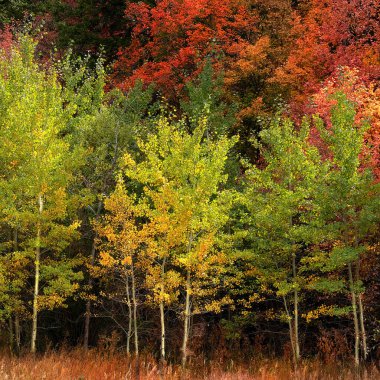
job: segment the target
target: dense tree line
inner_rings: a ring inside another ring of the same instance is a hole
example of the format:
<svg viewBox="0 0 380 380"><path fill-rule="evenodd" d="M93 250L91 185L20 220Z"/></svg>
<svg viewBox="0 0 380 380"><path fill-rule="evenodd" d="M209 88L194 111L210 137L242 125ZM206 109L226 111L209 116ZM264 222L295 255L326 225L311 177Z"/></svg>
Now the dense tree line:
<svg viewBox="0 0 380 380"><path fill-rule="evenodd" d="M379 108L379 7L374 1L263 1L259 0L205 1L54 1L12 2L1 10L0 65L0 320L3 325L1 343L15 353L44 351L50 345L82 345L86 348L114 343L129 354L152 354L163 363L178 360L185 367L192 355L233 357L238 350L246 360L260 349L264 355L290 354L296 365L305 356L322 355L343 359L352 355L355 365L376 357L379 337L378 278L380 117Z"/></svg>

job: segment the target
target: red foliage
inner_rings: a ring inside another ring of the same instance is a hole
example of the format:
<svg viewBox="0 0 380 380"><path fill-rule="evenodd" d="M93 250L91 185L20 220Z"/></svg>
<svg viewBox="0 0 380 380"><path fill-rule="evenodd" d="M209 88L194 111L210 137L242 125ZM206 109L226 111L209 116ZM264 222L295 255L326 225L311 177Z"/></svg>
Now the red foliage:
<svg viewBox="0 0 380 380"><path fill-rule="evenodd" d="M116 85L122 89L126 90L138 79L142 79L146 83L155 82L165 95L172 96L180 92L184 84L200 70L200 64L206 57L215 58L221 55L229 57L234 57L249 45L251 36L254 31L256 18L250 10L246 0L159 0L154 7L141 2L136 4L128 1L125 14L132 28L131 43L128 48L119 51L113 79Z"/></svg>
<svg viewBox="0 0 380 380"><path fill-rule="evenodd" d="M295 16L292 33L294 40L293 48L284 66L277 70L274 81L289 87L294 111L304 112L303 106L307 100L307 96L318 91L322 82L333 74L336 68L340 66L347 66L358 69L358 76L366 83L380 79L380 3L376 0L323 0L312 0L310 10L304 17Z"/></svg>
<svg viewBox="0 0 380 380"><path fill-rule="evenodd" d="M7 26L3 29L5 30L0 30L0 50L2 50L8 52L9 52L12 46L13 46L14 40L12 32L10 26Z"/></svg>

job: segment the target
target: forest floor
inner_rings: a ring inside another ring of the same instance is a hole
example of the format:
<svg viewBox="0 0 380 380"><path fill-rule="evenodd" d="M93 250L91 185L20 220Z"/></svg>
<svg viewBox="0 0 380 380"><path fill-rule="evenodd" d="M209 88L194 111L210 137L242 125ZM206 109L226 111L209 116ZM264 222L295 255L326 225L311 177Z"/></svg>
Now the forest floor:
<svg viewBox="0 0 380 380"><path fill-rule="evenodd" d="M155 361L149 358L141 358L139 362L139 368L137 372L136 360L132 360L119 354L110 355L93 352L86 353L78 351L56 353L52 352L35 358L31 356L14 357L4 354L0 356L0 380L128 380L161 380L290 380L380 380L380 371L375 367L369 367L356 374L352 368L342 366L336 363L326 364L316 361L302 363L297 371L293 370L289 362L284 360L264 360L256 361L248 367L239 366L235 369L231 362L228 369L222 363L206 366L199 365L191 367L186 373L181 372L180 368L176 366L167 366L160 377L160 371Z"/></svg>

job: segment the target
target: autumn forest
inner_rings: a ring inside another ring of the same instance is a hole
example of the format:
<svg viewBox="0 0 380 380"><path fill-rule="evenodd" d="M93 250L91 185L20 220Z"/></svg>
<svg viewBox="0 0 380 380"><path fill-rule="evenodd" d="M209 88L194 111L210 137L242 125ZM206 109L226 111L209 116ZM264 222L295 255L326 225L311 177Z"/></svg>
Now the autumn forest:
<svg viewBox="0 0 380 380"><path fill-rule="evenodd" d="M37 379L98 380L140 379L195 380L380 379L380 3L376 0L9 0L0 4L0 379L27 380Z"/></svg>

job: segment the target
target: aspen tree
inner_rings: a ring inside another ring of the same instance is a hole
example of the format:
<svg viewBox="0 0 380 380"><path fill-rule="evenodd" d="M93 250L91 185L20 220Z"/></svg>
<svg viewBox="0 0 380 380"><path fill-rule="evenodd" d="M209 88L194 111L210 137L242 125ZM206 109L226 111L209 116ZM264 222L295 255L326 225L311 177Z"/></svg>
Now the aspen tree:
<svg viewBox="0 0 380 380"><path fill-rule="evenodd" d="M329 152L329 156L326 160L327 169L323 179L323 185L319 189L317 200L320 205L321 214L324 225L325 240L331 242L332 250L326 251L317 250L313 263L311 267L322 270L320 281L316 280L314 285L317 290L329 293L349 291L351 300L351 312L353 320L354 338L354 363L357 368L360 363L360 347L363 360L367 358L368 351L365 324L365 311L362 300L364 291L363 283L360 277L360 261L366 250L366 238L375 231L379 218L379 188L374 182L374 177L372 171L361 166L361 155L365 147L364 137L369 125L365 123L358 125L355 121L355 107L342 92L338 92L332 96L336 103L331 112L331 127L326 126L321 119L315 118L322 139ZM335 273L340 273L336 279L326 278L323 274ZM335 309L334 313L339 313L339 309Z"/></svg>
<svg viewBox="0 0 380 380"><path fill-rule="evenodd" d="M143 155L143 160L137 164L129 154L124 157L127 177L143 184L145 194L152 202L153 215L152 220L159 226L165 223L170 223L165 232L165 242L159 239L160 249L166 248L167 252L161 252L160 269L157 281L162 284L164 279L166 284L170 283L172 290L177 284L177 273L180 273L180 286L183 296L183 321L182 366L186 366L188 355L188 344L190 336L190 323L198 295L194 292L194 282L201 280L205 282L215 280L215 269L221 263L223 254L215 248L215 235L228 220L228 198L222 188L227 179L225 168L228 152L236 141L225 136L218 136L213 139L207 138L208 118L208 107L205 108L203 117L199 118L195 129L190 134L186 129L184 121L176 121L163 116L158 119L156 133L150 134L146 140L139 143L139 147ZM160 304L162 325L161 348L161 357L164 353L164 324L162 299L169 299L161 284L161 295L158 299ZM163 265L174 268L174 272L162 272Z"/></svg>
<svg viewBox="0 0 380 380"><path fill-rule="evenodd" d="M129 311L128 315L127 348L128 354L130 350L130 337L134 336L134 342L135 354L138 355L139 351L139 345L138 322L137 318L138 306L136 278L136 273L141 252L142 246L147 239L146 231L141 224L141 221L144 217L146 207L142 204L136 201L136 197L128 194L121 178L119 178L115 191L105 200L105 209L106 213L103 218L99 222L95 224L95 230L99 238L104 241L100 246L101 249L99 261L101 266L116 274L115 278L122 282L125 286L125 293L122 298L127 305Z"/></svg>
<svg viewBox="0 0 380 380"><path fill-rule="evenodd" d="M24 238L22 243L24 255L33 261L33 274L34 280L32 306L31 353L35 353L37 348L38 326L38 312L45 308L51 309L64 304L65 299L75 292L78 287L77 281L81 278L81 274L74 271L74 267L80 263L76 260L71 260L61 255L71 241L77 237L78 222L70 218L68 207L71 201L67 189L80 162L82 155L80 150L72 151L68 140L62 137L67 124L68 116L65 110L61 87L58 82L56 73L53 68L48 72L41 69L35 61L34 56L36 43L26 36L20 36L11 51L3 54L0 64L0 80L1 84L0 107L2 111L1 128L2 137L0 151L8 151L7 155L13 157L10 162L12 169L5 181L1 182L2 194L7 202L3 212L12 221L18 220Z"/></svg>
<svg viewBox="0 0 380 380"><path fill-rule="evenodd" d="M318 242L320 236L318 232L319 220L319 213L317 205L314 201L315 193L318 189L318 179L323 166L317 149L309 144L308 140L310 129L309 124L306 120L298 131L290 120L282 120L277 116L268 128L260 132L261 150L264 161L263 167L253 166L248 169L246 177L246 184L242 197L242 203L247 210L243 220L250 227L240 233L251 244L249 251L253 265L257 268L261 282L267 286L272 286L283 301L285 317L289 327L289 333L294 361L296 366L301 357L301 352L299 330L300 308L300 300L306 284L306 280L302 275L302 259L305 247Z"/></svg>

